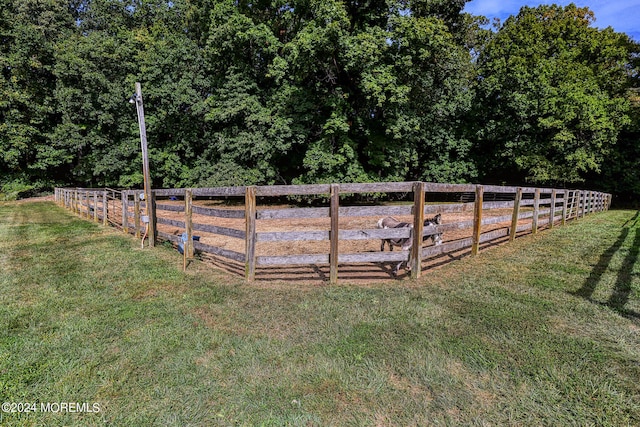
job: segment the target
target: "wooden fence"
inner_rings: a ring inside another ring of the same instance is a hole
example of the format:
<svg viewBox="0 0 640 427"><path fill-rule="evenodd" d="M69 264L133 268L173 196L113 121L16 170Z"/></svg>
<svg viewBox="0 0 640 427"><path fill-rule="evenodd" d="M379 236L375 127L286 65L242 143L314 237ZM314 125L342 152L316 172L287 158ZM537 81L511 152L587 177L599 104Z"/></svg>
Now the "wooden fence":
<svg viewBox="0 0 640 427"><path fill-rule="evenodd" d="M147 203L140 198L141 190L125 190L77 188L56 188L56 202L81 216L118 227L125 232L141 236L148 220L153 232L150 241L152 245L157 239L183 245L187 256L192 257L195 250L244 275L250 281L255 280L257 271L297 266L310 266L328 268L328 279L333 283L338 281L339 267L364 264L379 266L389 263L410 262L411 277L417 278L430 259L462 251L477 254L484 245L515 239L519 235L533 233L609 208L611 201L611 194L585 190L513 187L467 184L444 184L418 182L384 183L232 187L154 190L148 214L142 215ZM444 243L437 246L423 246L422 239L413 239L413 245L409 251L380 252L380 240L432 235L436 232L443 233ZM381 229L376 228L377 219L386 216L394 216L413 224L413 228ZM381 200L390 195L404 202L346 205L345 201L356 200L353 195L375 195ZM315 199L314 207L282 206L287 197ZM444 224L423 228L424 218L437 213L443 214Z"/></svg>

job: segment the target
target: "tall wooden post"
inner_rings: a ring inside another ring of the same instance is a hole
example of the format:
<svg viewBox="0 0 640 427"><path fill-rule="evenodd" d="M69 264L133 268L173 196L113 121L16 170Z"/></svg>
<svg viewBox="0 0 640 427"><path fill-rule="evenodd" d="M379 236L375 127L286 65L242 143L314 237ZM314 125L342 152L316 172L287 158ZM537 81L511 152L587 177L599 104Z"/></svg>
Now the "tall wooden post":
<svg viewBox="0 0 640 427"><path fill-rule="evenodd" d="M420 277L421 273L422 257L422 244L424 225L424 215L425 197L424 182L416 182L413 186L414 199L413 214L413 228L411 231L413 234L413 240L410 254L411 272L411 277L415 279Z"/></svg>
<svg viewBox="0 0 640 427"><path fill-rule="evenodd" d="M248 281L253 281L255 277L256 259L255 255L256 231L256 186L246 187L245 202L246 239L245 250L245 276Z"/></svg>
<svg viewBox="0 0 640 427"><path fill-rule="evenodd" d="M330 265L330 282L333 284L337 283L338 279L338 269L339 247L339 184L332 184L330 188L330 253L329 257Z"/></svg>
<svg viewBox="0 0 640 427"><path fill-rule="evenodd" d="M136 105L140 134L141 146L143 165L143 173L146 213L149 218L148 229L149 246L154 248L156 235L155 212L155 205L151 188L148 154L146 129L141 84L138 82L135 83L135 94L132 100Z"/></svg>
<svg viewBox="0 0 640 427"><path fill-rule="evenodd" d="M477 255L479 252L481 233L482 222L483 206L483 197L484 189L482 185L477 185L476 190L474 208L474 219L472 241L472 255Z"/></svg>
<svg viewBox="0 0 640 427"><path fill-rule="evenodd" d="M510 241L514 241L516 236L520 210L520 205L522 197L522 188L518 187L516 191L514 203L514 208L513 212L510 233Z"/></svg>

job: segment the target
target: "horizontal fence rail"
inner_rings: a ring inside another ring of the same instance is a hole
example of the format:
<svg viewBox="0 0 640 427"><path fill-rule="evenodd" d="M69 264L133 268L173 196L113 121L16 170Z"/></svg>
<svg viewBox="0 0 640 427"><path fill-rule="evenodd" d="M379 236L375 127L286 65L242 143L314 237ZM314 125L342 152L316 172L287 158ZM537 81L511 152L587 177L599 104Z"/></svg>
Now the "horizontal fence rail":
<svg viewBox="0 0 640 427"><path fill-rule="evenodd" d="M55 201L81 217L116 227L139 238L145 234L150 221L156 234L149 242L166 241L178 246L188 258L196 251L242 274L250 281L255 279L257 270L275 267L328 266L330 282L338 282L338 266L368 263L406 263L413 278L419 277L426 262L439 256L464 251L477 254L484 246L503 241L513 241L518 235L531 234L610 208L611 194L586 190L413 182L389 183L335 184L231 187L153 190L151 203L141 199L142 190L125 190L82 188L55 188ZM381 241L388 240L411 239L409 250L381 251ZM409 227L382 229L377 227L378 219L388 216L404 221ZM393 195L398 201L361 204L350 202L356 195L378 201ZM292 198L321 206L301 207L281 202ZM424 220L439 213L443 220L440 225L424 225ZM441 245L426 243L436 233L444 237Z"/></svg>

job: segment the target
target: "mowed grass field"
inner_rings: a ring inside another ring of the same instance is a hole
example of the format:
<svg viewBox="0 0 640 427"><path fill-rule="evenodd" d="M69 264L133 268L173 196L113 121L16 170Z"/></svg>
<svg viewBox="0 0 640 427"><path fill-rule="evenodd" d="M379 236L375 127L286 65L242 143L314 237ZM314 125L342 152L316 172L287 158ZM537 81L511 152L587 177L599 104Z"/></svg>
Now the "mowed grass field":
<svg viewBox="0 0 640 427"><path fill-rule="evenodd" d="M0 398L0 426L436 426L440 425L517 426L557 425L640 426L640 215L634 211L614 211L598 214L457 261L426 273L422 278L364 285L275 282L250 284L196 262L183 274L181 256L171 248L140 249L139 241L116 231L75 217L52 203L1 203L0 208Z"/></svg>

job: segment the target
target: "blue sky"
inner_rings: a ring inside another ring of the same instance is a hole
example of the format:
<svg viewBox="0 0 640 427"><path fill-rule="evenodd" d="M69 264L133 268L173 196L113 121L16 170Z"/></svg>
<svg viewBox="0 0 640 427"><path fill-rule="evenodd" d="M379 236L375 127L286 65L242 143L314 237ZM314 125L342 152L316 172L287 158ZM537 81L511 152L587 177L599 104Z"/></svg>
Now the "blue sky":
<svg viewBox="0 0 640 427"><path fill-rule="evenodd" d="M517 14L522 6L536 7L541 4L556 4L564 6L573 3L580 7L589 7L595 14L596 21L593 25L598 28L605 28L610 26L617 32L625 32L637 41L640 41L640 0L583 0L565 1L561 0L549 1L505 0L472 0L465 6L465 11L475 15L486 15L490 20L495 17L500 18L503 22L508 16Z"/></svg>

